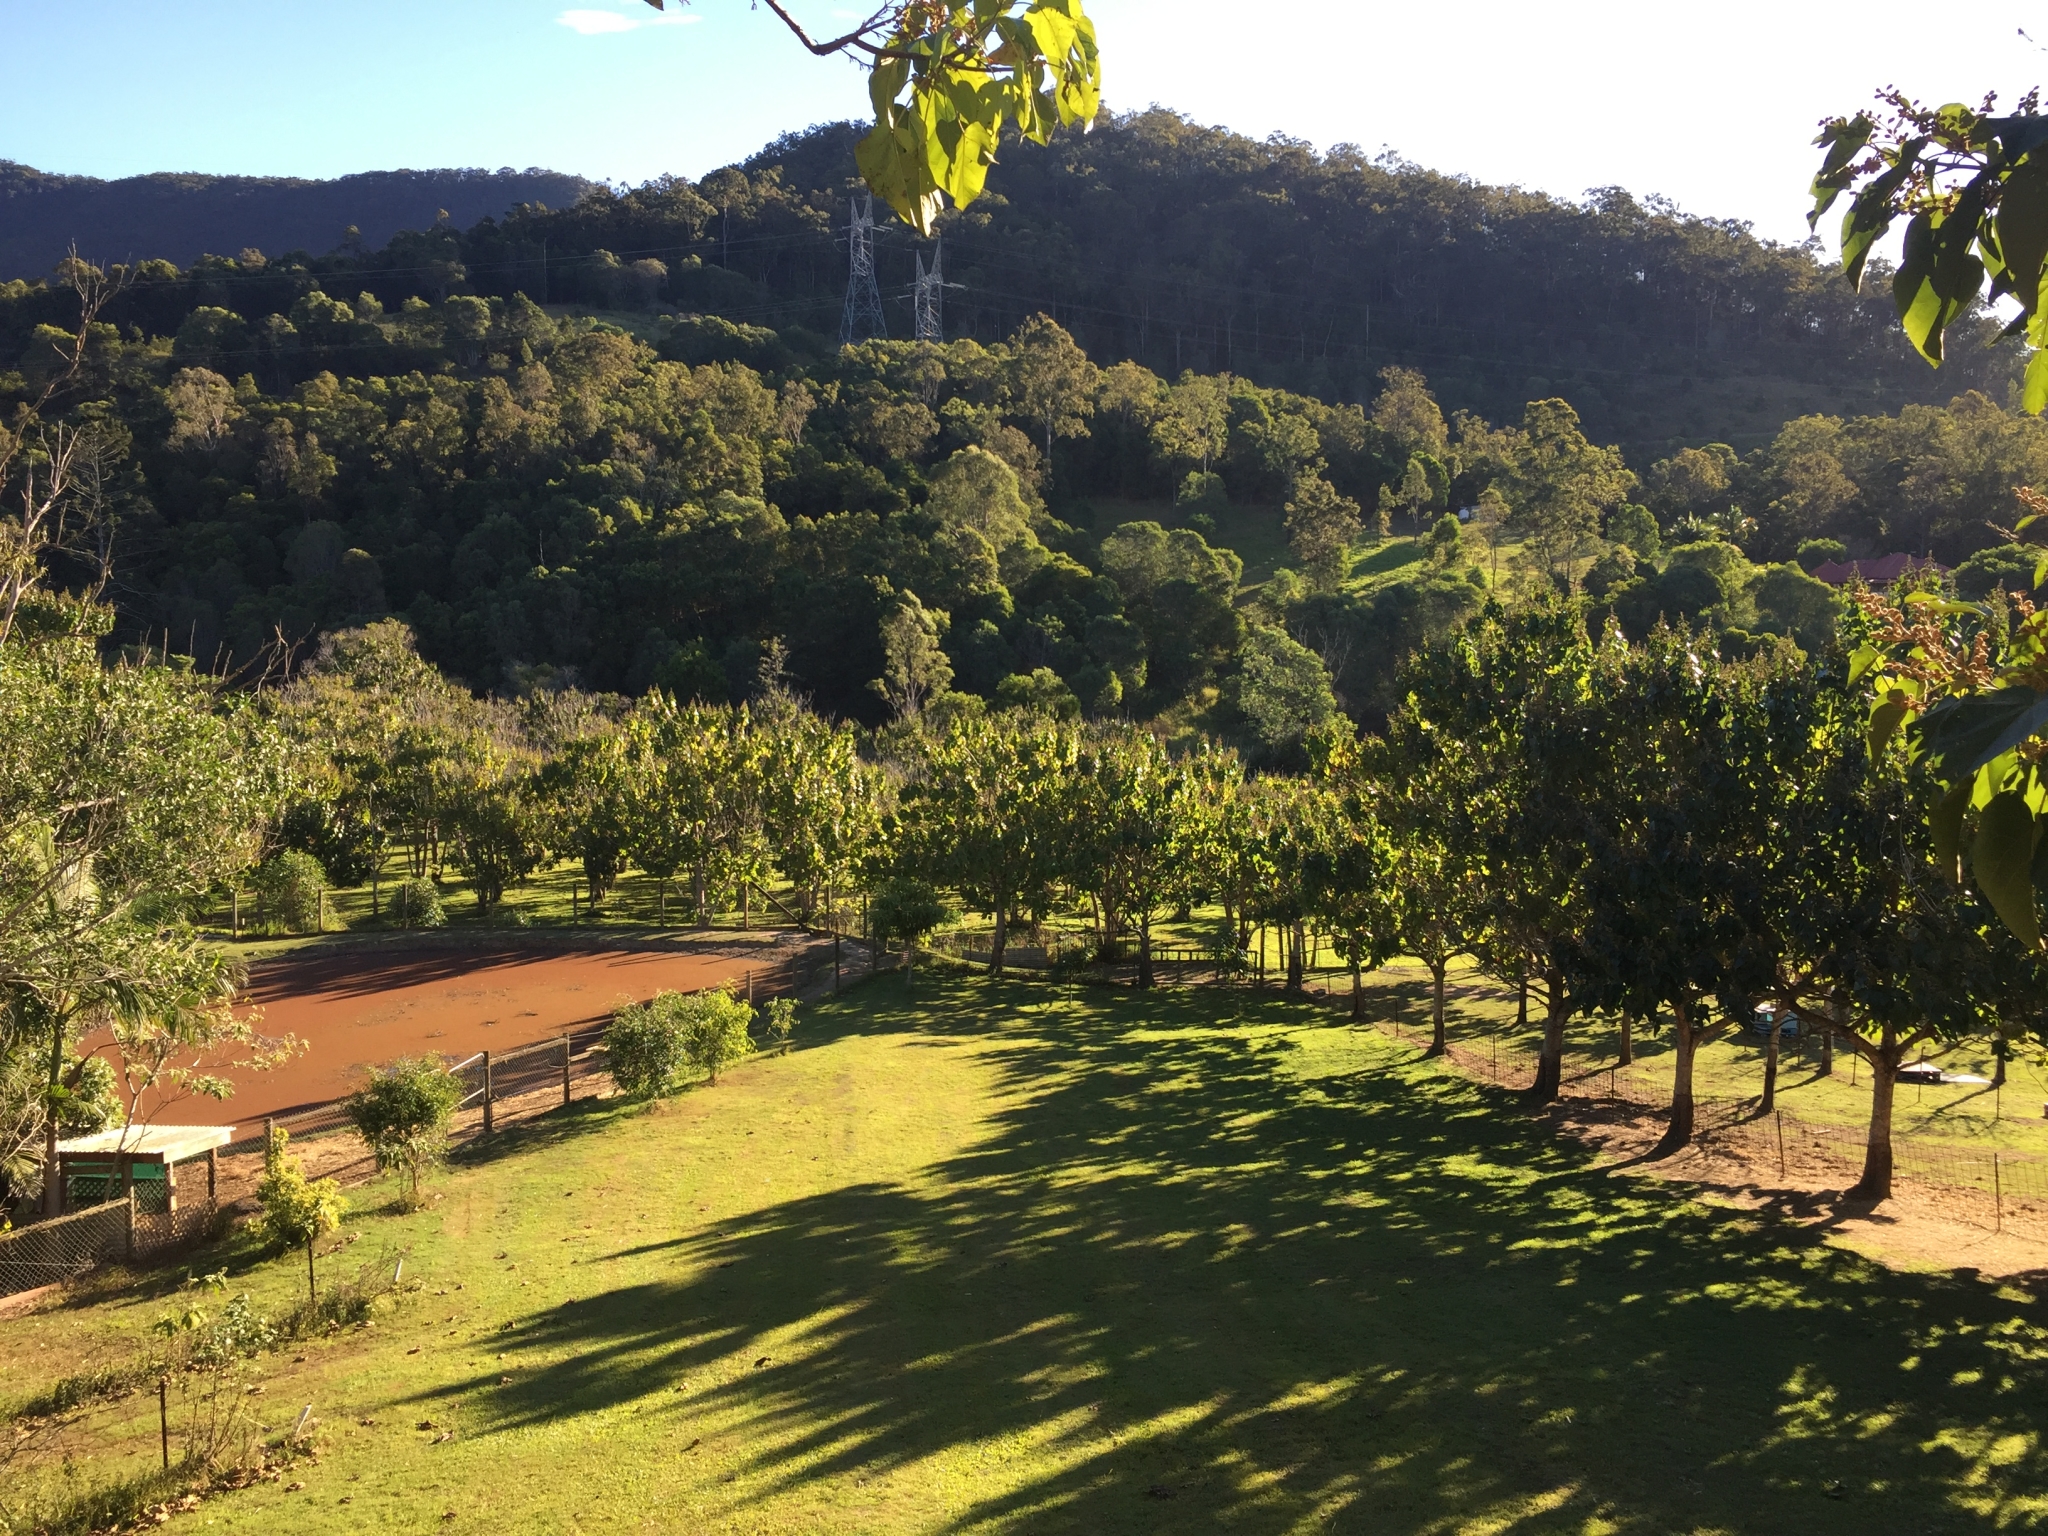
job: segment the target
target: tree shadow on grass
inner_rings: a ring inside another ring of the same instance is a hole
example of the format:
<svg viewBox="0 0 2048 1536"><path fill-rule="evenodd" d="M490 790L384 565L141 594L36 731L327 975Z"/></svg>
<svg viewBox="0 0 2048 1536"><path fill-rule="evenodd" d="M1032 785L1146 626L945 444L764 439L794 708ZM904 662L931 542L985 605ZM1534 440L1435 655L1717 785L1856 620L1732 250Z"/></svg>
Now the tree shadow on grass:
<svg viewBox="0 0 2048 1536"><path fill-rule="evenodd" d="M483 1376L426 1396L478 1403L485 1435L640 1403L657 1412L736 1415L745 1451L733 1506L818 1478L874 1477L971 1446L988 1448L949 1527L1040 1531L1411 1531L1940 1530L2032 1519L2048 1500L2048 1468L2033 1430L2043 1403L2043 1336L2018 1304L1971 1280L1888 1272L1778 1221L1704 1208L1676 1189L1615 1178L1496 1091L1387 1060L1398 1048L1308 1006L1268 1005L1240 1030L1209 1028L1218 1000L1186 994L1123 997L1115 1014L1035 1008L1035 989L919 977L908 998L890 981L811 1019L812 1037L909 1032L988 1040L1006 1092L979 1142L907 1186L871 1183L784 1202L667 1244L675 1272L523 1317L501 1339L514 1379L478 1398Z"/></svg>

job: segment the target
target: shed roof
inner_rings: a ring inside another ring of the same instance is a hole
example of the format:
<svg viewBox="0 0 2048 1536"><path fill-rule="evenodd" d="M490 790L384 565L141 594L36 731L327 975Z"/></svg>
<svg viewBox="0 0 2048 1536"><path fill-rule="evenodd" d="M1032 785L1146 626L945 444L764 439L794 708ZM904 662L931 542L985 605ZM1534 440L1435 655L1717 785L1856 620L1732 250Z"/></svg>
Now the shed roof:
<svg viewBox="0 0 2048 1536"><path fill-rule="evenodd" d="M114 1129L58 1142L59 1158L108 1156L120 1151L131 1157L174 1163L200 1156L210 1149L225 1146L233 1139L233 1126L149 1126L140 1128Z"/></svg>

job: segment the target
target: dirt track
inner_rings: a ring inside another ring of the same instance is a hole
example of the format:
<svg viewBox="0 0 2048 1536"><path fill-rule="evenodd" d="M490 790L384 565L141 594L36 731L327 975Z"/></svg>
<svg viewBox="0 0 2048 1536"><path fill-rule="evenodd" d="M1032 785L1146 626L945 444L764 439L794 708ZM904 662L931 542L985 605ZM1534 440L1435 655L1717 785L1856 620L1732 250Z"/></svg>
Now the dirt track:
<svg viewBox="0 0 2048 1536"><path fill-rule="evenodd" d="M642 1000L663 989L686 990L753 975L759 986L787 976L790 963L818 948L802 933L760 934L752 942L722 932L654 948L546 949L520 946L423 948L338 947L283 957L252 966L247 999L262 1010L261 1033L298 1036L309 1044L305 1052L270 1072L228 1072L238 1085L231 1100L185 1097L154 1118L169 1124L238 1124L342 1095L357 1084L362 1067L426 1051L461 1059L483 1049L503 1050L602 1020L624 1000ZM829 940L821 954L829 966Z"/></svg>

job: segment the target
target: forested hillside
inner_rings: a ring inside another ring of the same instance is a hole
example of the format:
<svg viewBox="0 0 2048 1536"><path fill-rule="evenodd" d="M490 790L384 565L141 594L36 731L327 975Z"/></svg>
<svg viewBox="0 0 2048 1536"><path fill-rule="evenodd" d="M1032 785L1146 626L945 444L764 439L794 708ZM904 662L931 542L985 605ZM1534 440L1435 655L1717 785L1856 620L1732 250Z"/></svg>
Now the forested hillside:
<svg viewBox="0 0 2048 1536"><path fill-rule="evenodd" d="M1228 372L1338 402L1368 399L1380 368L1394 363L1426 372L1446 407L1508 418L1529 398L1566 397L1594 435L1642 458L1713 440L1753 449L1799 414L1893 411L1976 387L2002 402L2018 358L1985 319L1958 325L1939 375L1898 343L1886 274L1874 269L1860 299L1813 253L1757 241L1741 224L1700 217L1608 187L1576 205L1341 147L1323 156L1284 138L1260 142L1157 110L1104 120L1095 133L1007 146L981 201L944 219L947 333L992 343L1035 312L1054 317L1102 364L1129 357L1160 373ZM0 174L0 277L46 273L73 237L91 260L304 250L335 292L374 291L387 307L453 292L719 313L735 321L838 335L856 125L835 123L783 138L740 166L620 192L559 177L407 172L315 184L165 176L112 183ZM892 336L908 335L915 241L885 214L878 231L877 267ZM360 227L364 250L341 249L349 223ZM259 321L266 298L230 306Z"/></svg>
<svg viewBox="0 0 2048 1536"><path fill-rule="evenodd" d="M0 159L0 280L46 275L73 245L99 261L158 258L186 264L208 253L310 251L379 247L402 230L430 228L443 219L462 228L523 202L568 207L593 186L587 179L538 169L485 171L477 169L371 172L328 180L165 173L110 180L45 172Z"/></svg>
<svg viewBox="0 0 2048 1536"><path fill-rule="evenodd" d="M699 315L585 311L458 292L386 305L358 274L251 256L123 271L87 333L87 364L51 403L71 430L65 511L106 553L122 637L232 672L281 644L303 656L322 633L395 613L410 622L427 657L478 690L523 693L572 683L606 692L743 700L779 680L833 715L879 723L925 710L1027 705L1057 713L1161 718L1285 758L1333 710L1382 719L1400 657L1476 612L1490 589L1550 585L1585 591L1640 636L1662 615L1706 623L1739 655L1773 632L1809 649L1829 643L1834 598L1791 561L1934 548L1978 588L2023 574L1986 524L2012 521L2015 487L2048 479L2048 430L1978 394L1889 417L1802 417L1748 456L1718 443L1636 463L1590 434L1562 397L1521 404L1498 420L1442 412L1423 374L1387 368L1356 405L1191 369L1172 381L1130 361L1099 367L1054 320L1033 316L1001 340L832 346L795 326L783 333ZM0 412L34 397L73 346L81 296L61 282L0 284ZM647 265L617 264L615 302L661 280Z"/></svg>

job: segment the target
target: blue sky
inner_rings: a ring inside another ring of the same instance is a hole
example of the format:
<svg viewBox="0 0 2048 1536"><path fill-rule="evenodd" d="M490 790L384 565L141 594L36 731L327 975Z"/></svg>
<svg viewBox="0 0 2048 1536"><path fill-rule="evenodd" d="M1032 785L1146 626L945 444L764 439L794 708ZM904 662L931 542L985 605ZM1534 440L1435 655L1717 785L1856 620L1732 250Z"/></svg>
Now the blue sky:
<svg viewBox="0 0 2048 1536"><path fill-rule="evenodd" d="M1423 165L1576 197L1597 184L1665 194L1692 212L1751 220L1765 236L1798 239L1815 121L1891 82L1938 102L1998 88L2009 96L2048 75L2048 54L2016 35L2036 8L1996 5L1949 11L1930 29L1923 4L1731 0L1711 6L1596 0L1375 4L1322 0L1090 0L1105 48L1108 101L1119 110L1159 103L1242 131L1392 149ZM695 175L746 155L781 131L865 110L860 77L850 65L806 56L769 13L742 0L697 0L660 18L639 0L353 0L345 7L290 0L0 0L6 83L0 94L0 156L56 171L112 176L159 170L322 176L393 167L537 165L632 183L666 172ZM823 31L852 10L829 0L799 0L797 10Z"/></svg>

